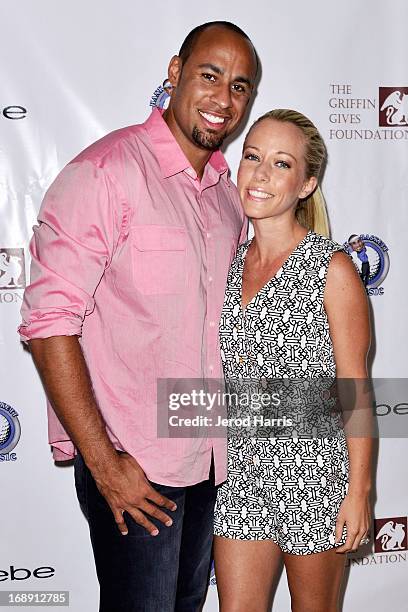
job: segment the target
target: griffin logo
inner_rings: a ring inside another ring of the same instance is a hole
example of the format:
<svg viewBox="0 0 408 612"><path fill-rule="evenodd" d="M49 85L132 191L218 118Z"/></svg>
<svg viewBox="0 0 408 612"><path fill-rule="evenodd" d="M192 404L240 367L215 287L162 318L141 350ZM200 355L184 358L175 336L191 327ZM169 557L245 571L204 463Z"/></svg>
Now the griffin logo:
<svg viewBox="0 0 408 612"><path fill-rule="evenodd" d="M406 126L408 127L408 87L379 87L379 125L383 127Z"/></svg>
<svg viewBox="0 0 408 612"><path fill-rule="evenodd" d="M24 251L22 248L0 248L0 290L24 289L25 285L25 274Z"/></svg>
<svg viewBox="0 0 408 612"><path fill-rule="evenodd" d="M407 517L391 517L393 518L377 519L375 521L375 553L381 553L407 550Z"/></svg>

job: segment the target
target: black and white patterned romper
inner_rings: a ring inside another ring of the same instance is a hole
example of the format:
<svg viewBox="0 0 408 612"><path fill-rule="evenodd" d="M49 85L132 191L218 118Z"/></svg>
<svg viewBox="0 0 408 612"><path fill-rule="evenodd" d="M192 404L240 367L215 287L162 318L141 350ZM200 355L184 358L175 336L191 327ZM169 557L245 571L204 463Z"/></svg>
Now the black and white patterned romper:
<svg viewBox="0 0 408 612"><path fill-rule="evenodd" d="M244 540L260 540L273 539L284 552L302 555L326 551L335 546L335 523L340 505L348 490L348 454L344 431L340 428L333 437L288 438L230 437L228 441L228 480L219 488L215 513L214 533L219 536ZM271 280L266 283L243 311L241 306L242 294L242 279L245 257L251 240L240 246L229 272L225 299L220 322L220 342L225 378L299 378L335 377L336 370L328 322L323 302L327 270L333 253L342 250L342 246L310 230ZM346 534L344 530L340 545L344 543Z"/></svg>

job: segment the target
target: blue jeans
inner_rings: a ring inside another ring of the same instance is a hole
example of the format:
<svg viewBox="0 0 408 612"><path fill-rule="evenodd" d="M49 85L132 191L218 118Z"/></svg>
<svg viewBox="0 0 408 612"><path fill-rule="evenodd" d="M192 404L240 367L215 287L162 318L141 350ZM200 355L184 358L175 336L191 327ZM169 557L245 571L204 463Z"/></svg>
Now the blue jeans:
<svg viewBox="0 0 408 612"><path fill-rule="evenodd" d="M212 466L209 480L189 487L174 487L150 483L158 492L177 503L176 512L166 511L173 518L173 525L169 528L149 517L159 528L159 536L153 537L132 519L128 513L124 515L129 531L127 537L120 534L109 506L98 490L92 476L79 454L75 461L75 484L80 505L88 521L100 589L100 612L196 612L200 610L205 598L208 583L213 532L213 515L216 493Z"/></svg>

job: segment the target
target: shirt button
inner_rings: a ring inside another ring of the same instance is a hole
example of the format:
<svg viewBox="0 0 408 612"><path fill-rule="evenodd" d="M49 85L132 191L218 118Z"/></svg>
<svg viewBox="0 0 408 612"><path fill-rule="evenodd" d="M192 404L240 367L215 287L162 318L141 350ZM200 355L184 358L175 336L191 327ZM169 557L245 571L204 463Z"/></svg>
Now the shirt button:
<svg viewBox="0 0 408 612"><path fill-rule="evenodd" d="M210 321L209 325L213 328L215 326L215 322L214 321Z"/></svg>
<svg viewBox="0 0 408 612"><path fill-rule="evenodd" d="M210 283L213 282L213 277L211 276L209 276L208 280Z"/></svg>
<svg viewBox="0 0 408 612"><path fill-rule="evenodd" d="M213 372L214 368L212 364L210 364L209 367L209 371L212 372Z"/></svg>
<svg viewBox="0 0 408 612"><path fill-rule="evenodd" d="M206 233L207 238L211 238L211 233L209 232Z"/></svg>
<svg viewBox="0 0 408 612"><path fill-rule="evenodd" d="M239 359L239 363L242 363L240 364L244 363L245 360L243 356L240 356Z"/></svg>

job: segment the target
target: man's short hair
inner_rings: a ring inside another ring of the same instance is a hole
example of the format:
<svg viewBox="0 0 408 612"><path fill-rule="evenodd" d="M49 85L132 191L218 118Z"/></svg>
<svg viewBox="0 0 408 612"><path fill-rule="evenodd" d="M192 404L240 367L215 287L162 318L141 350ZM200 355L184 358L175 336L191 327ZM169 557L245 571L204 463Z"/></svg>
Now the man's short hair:
<svg viewBox="0 0 408 612"><path fill-rule="evenodd" d="M183 64L187 61L193 50L195 44L200 34L209 28L213 26L224 28L241 36L249 42L253 48L256 60L256 71L258 71L259 62L257 53L251 40L247 34L239 27L232 22L224 21L214 21L210 22L207 22L196 27L189 32L181 46L178 55L181 59Z"/></svg>

